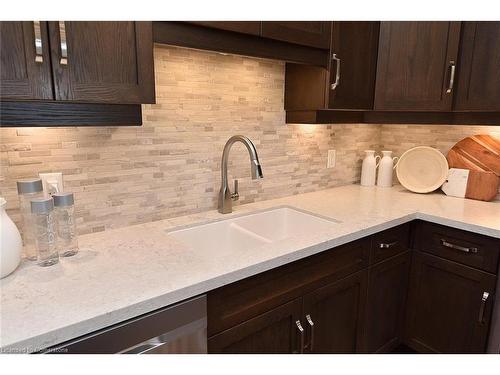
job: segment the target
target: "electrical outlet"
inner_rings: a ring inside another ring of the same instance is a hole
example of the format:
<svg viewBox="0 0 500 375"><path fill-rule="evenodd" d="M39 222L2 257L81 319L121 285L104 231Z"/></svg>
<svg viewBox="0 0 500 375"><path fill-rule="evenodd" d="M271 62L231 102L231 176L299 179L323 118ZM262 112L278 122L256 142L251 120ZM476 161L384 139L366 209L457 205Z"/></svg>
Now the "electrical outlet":
<svg viewBox="0 0 500 375"><path fill-rule="evenodd" d="M44 193L45 196L48 197L57 192L63 192L64 190L62 172L57 172L55 173L39 173L39 176L42 181Z"/></svg>
<svg viewBox="0 0 500 375"><path fill-rule="evenodd" d="M334 168L336 164L336 150L328 150L327 163L327 168Z"/></svg>

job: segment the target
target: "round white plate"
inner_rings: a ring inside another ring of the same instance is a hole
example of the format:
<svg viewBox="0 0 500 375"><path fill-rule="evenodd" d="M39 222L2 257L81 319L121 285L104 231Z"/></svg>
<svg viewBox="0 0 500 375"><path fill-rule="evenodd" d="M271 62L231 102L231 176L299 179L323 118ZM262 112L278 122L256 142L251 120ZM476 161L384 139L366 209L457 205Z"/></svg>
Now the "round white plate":
<svg viewBox="0 0 500 375"><path fill-rule="evenodd" d="M406 151L400 158L396 168L396 174L399 181L405 188L413 192L420 193L426 193L431 192L439 188L446 180L449 168L447 160L443 154L438 150L434 148L426 146L418 146Z"/></svg>

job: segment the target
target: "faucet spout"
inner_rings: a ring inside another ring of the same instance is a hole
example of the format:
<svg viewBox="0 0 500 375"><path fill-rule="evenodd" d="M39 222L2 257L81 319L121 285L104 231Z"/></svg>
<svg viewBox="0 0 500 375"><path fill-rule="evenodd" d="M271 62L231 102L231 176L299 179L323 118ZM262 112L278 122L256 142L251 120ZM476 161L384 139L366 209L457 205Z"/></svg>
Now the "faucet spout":
<svg viewBox="0 0 500 375"><path fill-rule="evenodd" d="M218 207L218 211L222 213L228 213L232 212L232 200L235 199L228 186L228 179L227 172L229 152L233 144L237 142L243 143L247 148L250 158L252 179L259 179L264 177L255 146L251 140L247 137L242 135L234 135L226 143L222 154L221 171L221 188L219 192Z"/></svg>
<svg viewBox="0 0 500 375"><path fill-rule="evenodd" d="M251 163L251 171L252 179L259 179L263 178L263 175L261 166L258 160L259 159L255 160L252 160Z"/></svg>

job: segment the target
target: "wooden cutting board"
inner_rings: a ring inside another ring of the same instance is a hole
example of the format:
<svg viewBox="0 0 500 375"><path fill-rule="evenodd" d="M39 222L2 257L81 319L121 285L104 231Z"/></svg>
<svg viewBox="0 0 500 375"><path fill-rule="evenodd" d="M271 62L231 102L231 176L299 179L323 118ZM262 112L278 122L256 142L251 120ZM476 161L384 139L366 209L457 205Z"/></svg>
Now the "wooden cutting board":
<svg viewBox="0 0 500 375"><path fill-rule="evenodd" d="M494 199L498 193L500 179L492 172L486 172L463 169L451 168L448 175L447 181L443 184L441 188L446 195L485 201L490 201Z"/></svg>
<svg viewBox="0 0 500 375"><path fill-rule="evenodd" d="M494 137L489 135L476 135L462 139L448 152L447 158L448 162L450 168L454 168L467 169L475 171L491 172L495 173L497 177L500 177L500 139Z"/></svg>

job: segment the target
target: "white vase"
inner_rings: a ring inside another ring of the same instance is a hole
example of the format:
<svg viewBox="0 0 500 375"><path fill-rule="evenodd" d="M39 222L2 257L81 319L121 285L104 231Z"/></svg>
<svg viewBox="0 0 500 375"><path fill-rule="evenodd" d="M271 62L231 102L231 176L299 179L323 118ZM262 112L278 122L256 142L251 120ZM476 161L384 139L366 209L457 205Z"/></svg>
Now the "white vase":
<svg viewBox="0 0 500 375"><path fill-rule="evenodd" d="M6 202L4 198L0 197L0 278L3 278L13 272L19 264L21 259L22 243L20 232L14 223L7 214L5 210Z"/></svg>
<svg viewBox="0 0 500 375"><path fill-rule="evenodd" d="M362 186L374 186L376 178L376 171L381 156L375 156L375 150L365 150L365 157L362 163L361 182L360 182Z"/></svg>
<svg viewBox="0 0 500 375"><path fill-rule="evenodd" d="M395 167L395 163L397 164L398 157L392 157L392 151L382 151L382 157L379 164L377 180L377 186L384 187L392 187L393 171Z"/></svg>

